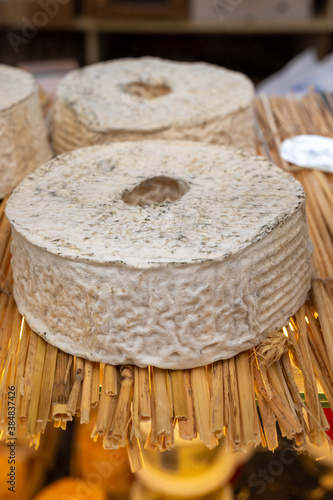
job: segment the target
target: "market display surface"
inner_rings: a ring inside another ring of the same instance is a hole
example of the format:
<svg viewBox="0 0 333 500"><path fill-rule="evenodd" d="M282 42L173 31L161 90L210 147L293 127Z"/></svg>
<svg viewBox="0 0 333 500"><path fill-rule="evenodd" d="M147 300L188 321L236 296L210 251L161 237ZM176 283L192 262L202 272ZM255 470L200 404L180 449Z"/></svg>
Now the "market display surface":
<svg viewBox="0 0 333 500"><path fill-rule="evenodd" d="M312 289L308 299L282 330L271 331L261 343L232 357L194 368L180 370L164 369L154 366L140 368L136 365L106 365L67 354L48 343L22 320L12 296L12 270L10 262L10 227L4 212L5 202L1 205L0 218L1 243L0 247L1 277L0 315L2 344L4 348L0 353L0 363L3 374L0 386L1 396L0 425L6 435L7 385L16 385L18 424L24 427L34 442L38 443L40 435L50 419L65 429L67 421L78 415L82 423L89 421L90 407L98 405L98 414L92 435L96 439L100 436L106 449L127 446L133 471L141 468L142 422L150 421L150 431L145 443L147 448L169 449L174 446L175 423L181 439L192 439L198 436L210 448L216 445L220 437L225 434L230 451L242 450L261 442L271 450L277 447L276 421L283 435L294 440L296 447L301 450L306 449L308 441L320 446L328 441L325 432L327 424L320 402L324 398L332 408L333 396L332 288L331 281L333 276L332 247L332 176L318 172L300 170L295 172L308 194L307 206L310 234L314 247L312 262ZM333 116L320 96L312 95L301 101L262 98L256 102L256 125L260 151L267 154L281 167L291 168L280 160L277 153L279 140L300 131L331 135ZM138 182L134 180L121 191L131 210L145 210L135 204L143 193L130 191ZM184 188L188 180L182 178L181 190L185 199L192 192ZM299 273L290 280L296 288L304 274ZM257 403L262 421L258 420ZM172 201L169 206L175 206L178 201Z"/></svg>
<svg viewBox="0 0 333 500"><path fill-rule="evenodd" d="M150 139L199 141L222 145L232 145L244 149L253 150L253 110L254 88L252 83L245 75L231 71L206 63L187 63L170 61L149 57L134 59L122 59L94 65L69 73L60 84L57 90L57 98L54 109L53 128L53 145L57 155L83 146L120 141L134 141Z"/></svg>
<svg viewBox="0 0 333 500"><path fill-rule="evenodd" d="M37 83L30 74L22 70L0 64L0 148L1 152L0 163L0 198L8 195L19 182L31 171L51 158L51 152L47 140L47 135L38 94Z"/></svg>

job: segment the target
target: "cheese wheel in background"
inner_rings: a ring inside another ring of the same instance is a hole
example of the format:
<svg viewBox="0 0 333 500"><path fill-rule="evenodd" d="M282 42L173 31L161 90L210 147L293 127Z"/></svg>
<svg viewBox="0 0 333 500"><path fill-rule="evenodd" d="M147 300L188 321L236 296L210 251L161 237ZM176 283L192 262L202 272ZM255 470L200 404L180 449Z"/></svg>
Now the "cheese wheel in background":
<svg viewBox="0 0 333 500"><path fill-rule="evenodd" d="M47 139L47 135L38 94L37 84L31 75L25 71L0 64L0 148L1 152L0 161L0 199L11 192L18 183L30 172L51 158L51 153Z"/></svg>
<svg viewBox="0 0 333 500"><path fill-rule="evenodd" d="M12 262L14 278L14 294L20 313L25 316L30 327L48 341L66 352L88 359L116 365L121 364L151 365L171 369L186 369L228 358L261 342L270 331L282 327L304 302L310 286L310 249L305 208L305 194L300 183L265 159L229 148L193 143L149 141L106 145L80 149L57 158L30 174L16 189L5 208L13 231Z"/></svg>
<svg viewBox="0 0 333 500"><path fill-rule="evenodd" d="M53 132L53 143L56 154L60 154L84 146L111 142L153 139L199 141L222 145L231 145L254 151L254 145L252 105L254 94L253 84L245 75L206 63L193 63L175 62L149 57L135 59L121 59L89 66L69 73L59 85L54 109Z"/></svg>

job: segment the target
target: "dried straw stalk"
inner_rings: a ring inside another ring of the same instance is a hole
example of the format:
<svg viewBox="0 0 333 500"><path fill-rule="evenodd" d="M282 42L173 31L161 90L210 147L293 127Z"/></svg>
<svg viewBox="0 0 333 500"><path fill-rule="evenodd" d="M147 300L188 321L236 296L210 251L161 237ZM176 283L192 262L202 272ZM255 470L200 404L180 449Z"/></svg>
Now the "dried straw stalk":
<svg viewBox="0 0 333 500"><path fill-rule="evenodd" d="M187 440L191 440L197 438L197 432L196 428L193 401L193 396L191 383L190 372L189 370L184 370L184 378L185 396L187 408L187 418L183 418L178 420L179 435L182 439Z"/></svg>

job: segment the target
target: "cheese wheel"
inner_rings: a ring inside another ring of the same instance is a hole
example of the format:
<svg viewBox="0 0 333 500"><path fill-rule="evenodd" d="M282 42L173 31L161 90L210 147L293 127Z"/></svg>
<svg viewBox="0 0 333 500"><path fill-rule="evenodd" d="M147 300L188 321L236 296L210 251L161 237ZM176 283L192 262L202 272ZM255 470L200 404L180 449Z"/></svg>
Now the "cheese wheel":
<svg viewBox="0 0 333 500"><path fill-rule="evenodd" d="M232 145L245 149L253 150L254 144L252 117L252 103L254 95L254 87L250 80L244 75L205 63L185 63L168 61L157 58L146 57L138 59L123 59L94 65L70 72L59 85L54 111L53 134L53 143L55 151L59 154L85 146L111 142L153 139L174 140L192 140L224 145Z"/></svg>
<svg viewBox="0 0 333 500"><path fill-rule="evenodd" d="M64 351L91 360L114 364L154 365L162 368L181 369L199 366L232 356L259 343L271 330L282 327L304 302L310 286L310 248L305 210L305 194L300 183L263 158L228 148L194 143L145 141L89 147L58 157L25 178L10 198L5 210L13 229L12 262L14 277L14 294L19 310L33 330Z"/></svg>
<svg viewBox="0 0 333 500"><path fill-rule="evenodd" d="M37 85L32 76L25 71L6 66L0 64L0 148L1 152L0 161L0 198L8 195L24 176L51 158L51 154L47 140L47 136L38 95Z"/></svg>

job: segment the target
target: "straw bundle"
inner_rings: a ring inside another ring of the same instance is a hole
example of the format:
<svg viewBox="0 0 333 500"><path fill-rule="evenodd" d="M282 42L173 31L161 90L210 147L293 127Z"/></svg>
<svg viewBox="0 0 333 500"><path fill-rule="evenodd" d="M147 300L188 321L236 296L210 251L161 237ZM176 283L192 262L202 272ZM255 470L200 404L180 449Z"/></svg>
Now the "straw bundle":
<svg viewBox="0 0 333 500"><path fill-rule="evenodd" d="M256 130L258 138L258 152L267 156L282 168L289 170L302 182L308 194L308 214L311 238L314 245L312 294L308 301L290 322L288 327L276 332L271 332L263 343L252 350L243 352L233 358L190 370L178 371L162 370L155 367L111 366L94 363L69 355L48 344L33 332L20 316L12 296L12 278L10 262L10 228L4 213L5 199L0 207L0 367L2 375L0 383L0 424L3 437L7 437L7 414L8 386L15 385L17 427L26 426L27 432L37 446L49 420L65 430L67 421L78 415L82 424L90 421L90 408L98 406L98 413L92 434L93 440L101 437L105 448L112 449L127 446L132 470L139 470L143 465L140 444L145 440L144 447L164 451L174 447L175 428L182 439L194 439L198 435L209 448L215 447L222 436L226 436L230 452L245 450L252 445L262 444L272 450L278 446L277 423L283 436L294 440L297 449L305 450L308 442L320 445L328 442L325 432L328 426L318 395L333 408L333 247L333 176L319 172L294 169L281 160L278 154L278 146L283 139L297 133L320 133L328 136L333 129L333 117L320 96L312 94L301 101L264 97L256 101ZM144 436L141 424L150 420L149 436Z"/></svg>

